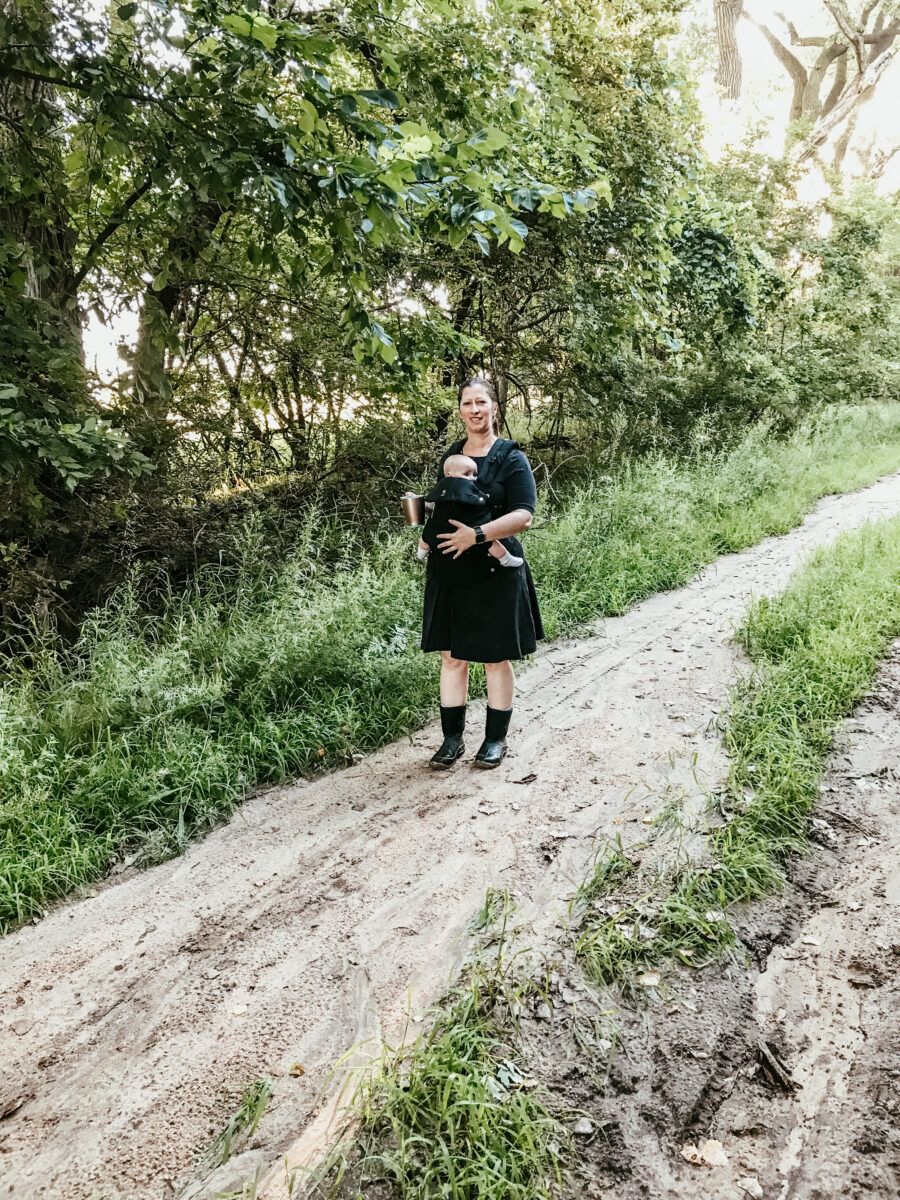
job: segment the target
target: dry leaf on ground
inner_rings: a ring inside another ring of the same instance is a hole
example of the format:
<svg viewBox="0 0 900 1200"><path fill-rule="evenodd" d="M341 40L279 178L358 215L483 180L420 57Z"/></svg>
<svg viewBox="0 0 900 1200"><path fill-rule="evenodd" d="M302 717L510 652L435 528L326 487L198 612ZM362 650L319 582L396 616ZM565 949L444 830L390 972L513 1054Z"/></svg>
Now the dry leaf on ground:
<svg viewBox="0 0 900 1200"><path fill-rule="evenodd" d="M713 1166L726 1165L728 1161L727 1155L721 1142L714 1139L706 1139L698 1144L686 1143L682 1148L681 1152L683 1157L692 1164Z"/></svg>

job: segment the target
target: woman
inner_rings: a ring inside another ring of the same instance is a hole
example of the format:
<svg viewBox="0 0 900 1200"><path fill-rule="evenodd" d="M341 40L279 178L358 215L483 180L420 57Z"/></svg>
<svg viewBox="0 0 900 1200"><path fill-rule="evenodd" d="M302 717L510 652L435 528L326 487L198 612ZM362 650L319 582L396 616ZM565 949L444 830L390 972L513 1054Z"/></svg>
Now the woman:
<svg viewBox="0 0 900 1200"><path fill-rule="evenodd" d="M444 742L430 761L434 769L448 769L464 752L463 740L470 661L483 662L486 671L488 700L484 740L474 759L479 768L497 768L505 754L514 693L514 676L511 662L535 652L536 640L544 636L534 586L527 563L506 569L487 553L491 540L501 540L514 555L523 555L515 535L530 527L536 502L535 482L527 459L514 442L498 438L496 431L498 407L490 382L474 376L459 389L458 408L468 436L451 446L444 457L460 453L474 459L478 467L478 485L490 495L492 519L476 529L453 519L454 532L438 535L439 551L428 556L421 649L441 652L440 706Z"/></svg>

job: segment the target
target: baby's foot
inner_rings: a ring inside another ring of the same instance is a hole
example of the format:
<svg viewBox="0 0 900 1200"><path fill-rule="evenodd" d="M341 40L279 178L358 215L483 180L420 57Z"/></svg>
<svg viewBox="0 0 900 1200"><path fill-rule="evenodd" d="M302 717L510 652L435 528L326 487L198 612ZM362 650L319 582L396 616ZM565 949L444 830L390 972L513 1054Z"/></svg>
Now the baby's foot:
<svg viewBox="0 0 900 1200"><path fill-rule="evenodd" d="M498 541L493 541L489 548L489 554L498 560L499 564L504 567L518 567L522 565L524 560L522 557L512 555L504 545Z"/></svg>

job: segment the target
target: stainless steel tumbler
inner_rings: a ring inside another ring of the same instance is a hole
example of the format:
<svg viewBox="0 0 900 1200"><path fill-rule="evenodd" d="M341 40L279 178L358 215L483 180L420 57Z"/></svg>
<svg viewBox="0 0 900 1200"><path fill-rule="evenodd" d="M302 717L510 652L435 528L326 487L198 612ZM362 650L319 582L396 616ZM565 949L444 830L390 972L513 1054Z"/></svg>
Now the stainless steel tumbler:
<svg viewBox="0 0 900 1200"><path fill-rule="evenodd" d="M423 495L405 494L401 498L401 504L404 520L407 526L417 527L425 524L425 500Z"/></svg>

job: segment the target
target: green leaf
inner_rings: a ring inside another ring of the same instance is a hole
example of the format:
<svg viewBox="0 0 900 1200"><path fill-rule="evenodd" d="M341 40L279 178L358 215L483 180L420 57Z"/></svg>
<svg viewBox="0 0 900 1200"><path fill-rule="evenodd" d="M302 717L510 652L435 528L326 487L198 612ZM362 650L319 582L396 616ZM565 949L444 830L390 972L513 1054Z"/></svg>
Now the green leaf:
<svg viewBox="0 0 900 1200"><path fill-rule="evenodd" d="M297 123L304 134L314 132L318 118L318 113L316 108L309 100L304 98L300 101L299 110L297 117Z"/></svg>
<svg viewBox="0 0 900 1200"><path fill-rule="evenodd" d="M245 37L249 36L252 26L251 20L244 16L237 14L227 14L222 21L222 25L231 32L241 37Z"/></svg>
<svg viewBox="0 0 900 1200"><path fill-rule="evenodd" d="M117 14L120 19L124 21L128 21L134 16L138 9L138 3L128 3L117 7Z"/></svg>
<svg viewBox="0 0 900 1200"><path fill-rule="evenodd" d="M484 256L490 254L490 243L485 235L476 231L473 235Z"/></svg>
<svg viewBox="0 0 900 1200"><path fill-rule="evenodd" d="M371 90L365 89L356 93L361 97L366 100L371 104L391 110L397 110L400 106L400 99L396 92L391 89L383 89Z"/></svg>
<svg viewBox="0 0 900 1200"><path fill-rule="evenodd" d="M256 114L262 119L268 122L272 128L277 128L280 123L276 117L261 103L257 103L255 107Z"/></svg>
<svg viewBox="0 0 900 1200"><path fill-rule="evenodd" d="M466 144L481 153L490 154L508 145L508 138L503 132L495 128L485 128L470 137Z"/></svg>
<svg viewBox="0 0 900 1200"><path fill-rule="evenodd" d="M259 14L254 14L252 22L251 33L252 38L260 43L267 50L273 50L278 38L278 28L267 18Z"/></svg>

